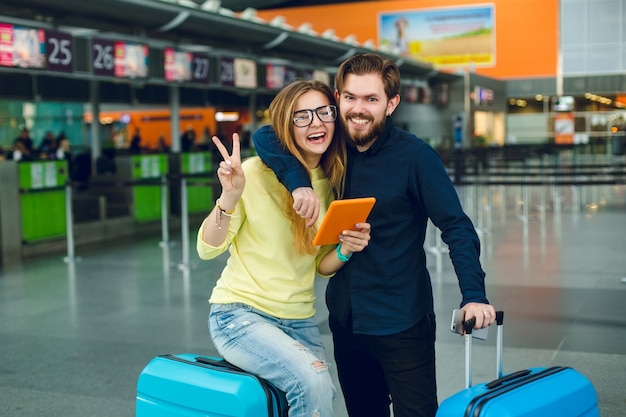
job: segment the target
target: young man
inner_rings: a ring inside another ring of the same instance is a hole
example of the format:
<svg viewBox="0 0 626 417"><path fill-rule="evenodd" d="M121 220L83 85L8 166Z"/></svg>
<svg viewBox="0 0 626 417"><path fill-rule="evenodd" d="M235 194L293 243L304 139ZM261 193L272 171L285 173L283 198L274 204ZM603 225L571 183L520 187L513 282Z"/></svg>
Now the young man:
<svg viewBox="0 0 626 417"><path fill-rule="evenodd" d="M397 127L389 117L399 104L400 73L395 63L374 54L352 56L342 63L335 78L335 93L340 115L338 119L349 139L345 198L374 196L377 200L369 219L372 240L363 251L357 254L329 281L326 298L339 378L350 417L386 417L390 415L389 404L393 401L394 417L435 416L437 408L435 365L435 324L432 287L426 264L424 244L428 218L442 231L442 238L448 245L462 294L461 305L467 319L476 318L476 328L486 327L495 320L495 311L486 298L483 271L479 261L480 243L472 222L463 211L454 187L436 152L416 136ZM316 200L305 175L279 145L271 131L262 128L252 136L259 155L294 195L294 210L312 224L319 214Z"/></svg>

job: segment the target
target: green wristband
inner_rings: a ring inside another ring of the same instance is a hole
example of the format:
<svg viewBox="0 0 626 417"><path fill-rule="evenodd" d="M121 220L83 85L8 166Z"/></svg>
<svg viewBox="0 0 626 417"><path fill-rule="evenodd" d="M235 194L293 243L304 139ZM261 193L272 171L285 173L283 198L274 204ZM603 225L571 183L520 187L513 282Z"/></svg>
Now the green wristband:
<svg viewBox="0 0 626 417"><path fill-rule="evenodd" d="M347 262L350 258L353 255L351 254L347 256L344 256L340 251L342 244L340 243L336 248L337 255L339 260L343 262Z"/></svg>

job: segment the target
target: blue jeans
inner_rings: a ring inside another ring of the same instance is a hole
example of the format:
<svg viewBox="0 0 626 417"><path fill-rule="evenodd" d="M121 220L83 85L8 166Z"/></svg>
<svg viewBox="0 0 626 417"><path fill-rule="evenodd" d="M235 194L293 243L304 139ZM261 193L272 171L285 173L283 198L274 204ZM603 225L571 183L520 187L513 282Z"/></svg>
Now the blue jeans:
<svg viewBox="0 0 626 417"><path fill-rule="evenodd" d="M212 304L209 316L209 328L214 345L222 357L231 363L266 380L285 393L289 407L289 417L333 417L332 403L336 391L329 372L320 333L314 319L294 320L279 319L254 309L244 304Z"/></svg>

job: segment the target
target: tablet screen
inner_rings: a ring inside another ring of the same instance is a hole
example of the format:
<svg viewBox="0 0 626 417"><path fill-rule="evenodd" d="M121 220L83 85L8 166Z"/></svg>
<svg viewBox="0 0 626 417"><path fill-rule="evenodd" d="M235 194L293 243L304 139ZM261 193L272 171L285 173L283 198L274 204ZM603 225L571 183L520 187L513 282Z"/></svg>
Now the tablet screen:
<svg viewBox="0 0 626 417"><path fill-rule="evenodd" d="M337 244L340 242L339 237L344 230L355 230L355 224L365 222L376 200L373 196L372 197L359 198L336 200L331 203L325 216L313 241L313 245L322 245Z"/></svg>

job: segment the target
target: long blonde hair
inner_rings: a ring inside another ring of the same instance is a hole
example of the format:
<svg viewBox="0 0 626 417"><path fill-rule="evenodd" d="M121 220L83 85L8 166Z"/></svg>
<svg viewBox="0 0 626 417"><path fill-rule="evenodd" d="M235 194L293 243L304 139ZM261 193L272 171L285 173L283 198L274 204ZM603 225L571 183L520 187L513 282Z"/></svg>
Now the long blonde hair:
<svg viewBox="0 0 626 417"><path fill-rule="evenodd" d="M293 115L297 101L304 94L310 91L319 91L328 98L330 104L337 105L332 90L323 82L315 80L296 80L285 87L276 95L269 107L272 127L283 147L299 160L311 178L311 172L307 165L301 152L296 143L294 132ZM331 144L321 158L320 165L325 176L329 180L329 185L336 198L341 198L344 190L346 159L346 152L345 141L339 123L336 123L334 136ZM306 220L300 217L293 208L293 199L286 187L281 187L281 207L284 214L290 221L295 235L297 253L316 254L316 249L311 242L316 232L316 227L306 228Z"/></svg>

